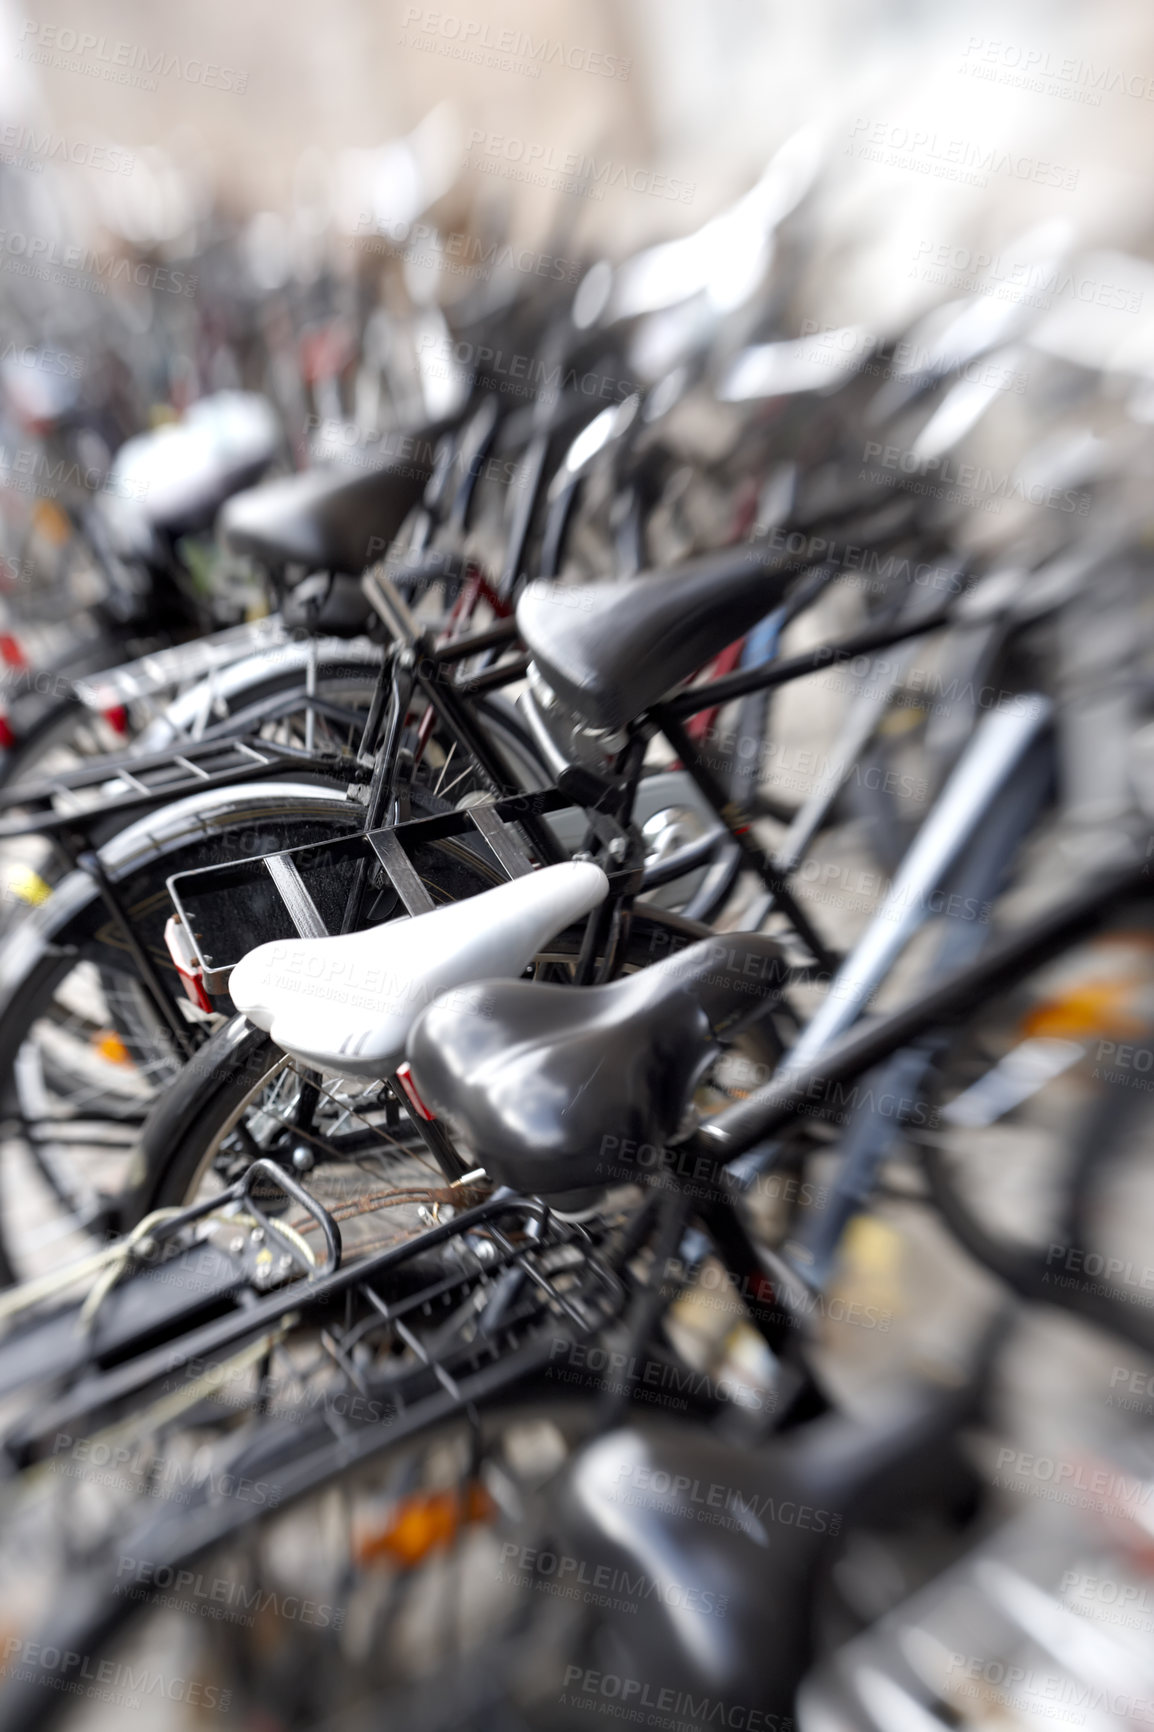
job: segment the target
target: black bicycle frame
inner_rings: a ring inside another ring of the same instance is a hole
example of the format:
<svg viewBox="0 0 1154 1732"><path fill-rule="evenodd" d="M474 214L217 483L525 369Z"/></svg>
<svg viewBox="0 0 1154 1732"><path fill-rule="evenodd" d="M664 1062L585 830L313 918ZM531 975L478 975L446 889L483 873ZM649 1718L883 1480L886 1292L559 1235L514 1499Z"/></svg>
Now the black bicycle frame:
<svg viewBox="0 0 1154 1732"><path fill-rule="evenodd" d="M840 1040L808 1066L783 1069L775 1078L740 1102L702 1123L685 1146L691 1156L702 1163L702 1172L720 1180L728 1166L763 1140L788 1127L801 1113L830 1102L836 1090L927 1035L954 1026L1085 937L1104 927L1125 902L1154 895L1149 853L1154 853L1154 835L1150 836L1147 856L1101 873L1014 932L993 943L976 961L958 970L930 990Z"/></svg>

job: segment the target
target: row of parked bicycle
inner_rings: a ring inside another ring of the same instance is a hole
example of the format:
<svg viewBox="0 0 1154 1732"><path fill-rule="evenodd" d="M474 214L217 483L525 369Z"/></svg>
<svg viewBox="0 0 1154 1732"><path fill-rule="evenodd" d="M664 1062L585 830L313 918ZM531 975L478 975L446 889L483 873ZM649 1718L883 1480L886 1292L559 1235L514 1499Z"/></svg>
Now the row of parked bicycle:
<svg viewBox="0 0 1154 1732"><path fill-rule="evenodd" d="M161 1702L177 1724L227 1710L261 1726L574 1727L617 1717L651 1725L834 1728L1030 1723L1059 1700L1096 1725L1148 1716L1149 1426L1103 1384L1091 1431L1039 1455L1004 1384L1033 1308L1064 1311L1139 1369L1154 1348L1145 1279L1151 989L1147 432L1118 376L1030 343L1037 306L979 293L888 339L801 337L788 286L816 167L794 140L742 202L699 234L587 272L577 289L520 287L427 353L453 375L452 405L428 422L337 439L354 461L279 476L276 421L244 395L205 399L182 428L133 441L34 587L76 629L57 669L24 668L13 643L0 835L7 886L0 963L5 1538L0 1560L4 1732ZM923 1318L838 1300L853 1251L894 1218L942 1250ZM1018 411L998 384L1024 370L1045 437L1006 458ZM1110 1581L1133 1616L1087 1620L1086 1581ZM1022 255L1056 275L1070 243L1049 230L1026 237ZM211 630L243 586L271 611ZM991 1280L966 1283L943 1235Z"/></svg>

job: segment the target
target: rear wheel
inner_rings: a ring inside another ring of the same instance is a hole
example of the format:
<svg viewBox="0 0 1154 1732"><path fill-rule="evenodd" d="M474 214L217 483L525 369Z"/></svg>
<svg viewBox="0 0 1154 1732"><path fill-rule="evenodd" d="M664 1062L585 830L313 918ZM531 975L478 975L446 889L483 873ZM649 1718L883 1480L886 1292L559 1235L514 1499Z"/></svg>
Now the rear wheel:
<svg viewBox="0 0 1154 1732"><path fill-rule="evenodd" d="M22 1561L21 1580L0 1581L0 1606L6 1630L22 1632L30 1653L49 1655L48 1673L9 1656L0 1690L0 1726L6 1732L39 1732L54 1724L112 1731L160 1678L195 1681L192 1690L165 1689L164 1726L174 1732L203 1726L205 1709L224 1711L235 1721L290 1732L346 1723L345 1715L371 1711L371 1725L426 1725L427 1693L495 1685L503 1645L543 1617L585 1611L534 1570L525 1525L548 1481L597 1422L597 1408L588 1398L558 1396L556 1385L536 1383L489 1407L425 1432L336 1477L283 1511L238 1508L240 1531L208 1553L194 1554L203 1511L172 1510L164 1550L112 1540L118 1578L79 1596L92 1556L63 1510L82 1501L84 1487L55 1482L56 1548L38 1547ZM53 1655L83 1654L83 1673L72 1681L52 1674ZM275 1484L273 1469L254 1471L254 1486Z"/></svg>
<svg viewBox="0 0 1154 1732"><path fill-rule="evenodd" d="M186 1051L144 988L133 957L90 879L72 873L0 949L0 1092L4 1140L0 1170L0 1265L7 1280L40 1273L82 1254L117 1226L133 1151L150 1108L180 1072ZM331 837L361 826L364 811L333 790L293 791L269 785L223 791L214 798L193 800L127 831L102 857L141 945L156 966L172 1016L192 1049L205 1039L212 1026L188 1020L179 1008L185 997L164 945L163 928L171 908L165 880L176 871Z"/></svg>

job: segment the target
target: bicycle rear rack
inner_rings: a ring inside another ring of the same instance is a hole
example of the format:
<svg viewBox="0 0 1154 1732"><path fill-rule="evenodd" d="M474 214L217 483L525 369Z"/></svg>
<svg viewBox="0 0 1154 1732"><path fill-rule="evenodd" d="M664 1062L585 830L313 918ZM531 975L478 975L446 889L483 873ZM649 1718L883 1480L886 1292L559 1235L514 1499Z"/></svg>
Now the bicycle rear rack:
<svg viewBox="0 0 1154 1732"><path fill-rule="evenodd" d="M477 1394L504 1386L556 1354L556 1342L587 1338L605 1328L623 1309L627 1286L604 1253L614 1227L561 1220L540 1200L506 1194L490 1198L383 1250L334 1266L332 1245L324 1265L271 1291L249 1290L243 1303L190 1327L172 1318L175 1339L157 1343L154 1318L146 1323L135 1351L131 1340L118 1339L114 1364L101 1367L99 1333L74 1387L28 1409L3 1442L9 1460L31 1466L61 1428L75 1436L99 1429L131 1402L146 1402L160 1390L163 1409L179 1409L172 1392L186 1390L195 1400L220 1398L234 1410L249 1404L274 1418L320 1419L323 1444L335 1441L347 1452L352 1432L368 1433L387 1444L400 1423L420 1420L433 1396L439 1417L464 1410ZM289 1361L282 1387L292 1390L281 1413L270 1407L268 1387L220 1397L232 1367L251 1368L253 1342L277 1343L310 1318L320 1326L323 1353L306 1368ZM166 1239L207 1217L203 1204L163 1223ZM372 1423L351 1427L346 1418L350 1393L366 1403L356 1411ZM311 1198L305 1228L327 1213ZM53 1374L40 1355L30 1375L35 1379ZM190 1303L202 1311L213 1295L200 1293ZM367 1452L362 1434L353 1453Z"/></svg>
<svg viewBox="0 0 1154 1732"><path fill-rule="evenodd" d="M284 745L273 745L252 736L190 745L181 750L102 759L95 765L0 791L0 814L16 810L19 816L0 816L0 841L28 835L54 835L61 838L84 838L95 823L104 821L110 814L125 813L239 782L266 778L307 768L312 774L329 774L351 780L362 774L352 757L323 755Z"/></svg>
<svg viewBox="0 0 1154 1732"><path fill-rule="evenodd" d="M421 915L437 905L413 858L422 845L454 838L470 841L478 859L507 881L533 869L513 827L519 817L548 815L573 806L572 799L556 789L470 803L450 812L319 843L173 875L167 882L185 952L182 967L201 980L207 994L225 994L230 971L246 953L265 942L326 936L341 930L347 899L357 873L370 863L378 891L390 886L407 915Z"/></svg>

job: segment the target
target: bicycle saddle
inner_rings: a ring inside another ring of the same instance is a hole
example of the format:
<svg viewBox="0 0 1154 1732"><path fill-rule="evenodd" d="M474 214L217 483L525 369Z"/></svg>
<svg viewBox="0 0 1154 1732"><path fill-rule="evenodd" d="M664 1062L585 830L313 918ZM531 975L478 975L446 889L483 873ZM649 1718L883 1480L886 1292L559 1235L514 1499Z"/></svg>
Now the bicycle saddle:
<svg viewBox="0 0 1154 1732"><path fill-rule="evenodd" d="M406 1037L415 1016L437 995L485 977L519 975L546 940L603 901L609 883L602 869L592 863L568 862L550 866L463 901L447 904L426 914L391 921L369 930L345 935L267 943L246 954L230 974L229 993L238 1010L291 1055L323 1073L377 1080L391 1074L403 1060Z"/></svg>
<svg viewBox="0 0 1154 1732"><path fill-rule="evenodd" d="M773 610L796 567L783 552L754 543L689 562L673 572L648 574L619 583L570 586L539 580L526 586L515 610L519 632L542 677L562 702L594 728L617 729L636 717Z"/></svg>
<svg viewBox="0 0 1154 1732"><path fill-rule="evenodd" d="M539 1546L582 1560L589 1580L631 1581L635 1612L625 1619L605 1613L599 1633L595 1617L566 1659L643 1682L655 1702L662 1688L717 1703L716 1725L753 1725L740 1704L758 1703L764 1727L794 1725L795 1693L812 1657L817 1596L844 1529L857 1522L891 1522L919 1509L948 1509L977 1484L958 1440L960 1430L980 1409L980 1386L970 1379L952 1387L924 1379L895 1385L868 1419L830 1411L751 1450L681 1419L645 1419L591 1441L571 1457L551 1484ZM604 1640L611 1630L613 1665L606 1664Z"/></svg>
<svg viewBox="0 0 1154 1732"><path fill-rule="evenodd" d="M664 961L605 986L581 988L520 981L484 983L482 1008L449 998L435 1002L414 1022L408 1048L415 1081L425 1101L455 1123L493 1177L529 1193L556 1194L628 1179L647 1148L653 1157L681 1126L698 1080L717 1051L718 1037L734 1031L778 996L788 973L776 941L756 934L728 934L697 943Z"/></svg>
<svg viewBox="0 0 1154 1732"><path fill-rule="evenodd" d="M234 496L223 509L220 521L222 533L231 547L273 568L292 563L357 576L391 542L412 506L419 501L430 471L424 462L411 457L371 471L316 470L278 479Z"/></svg>

